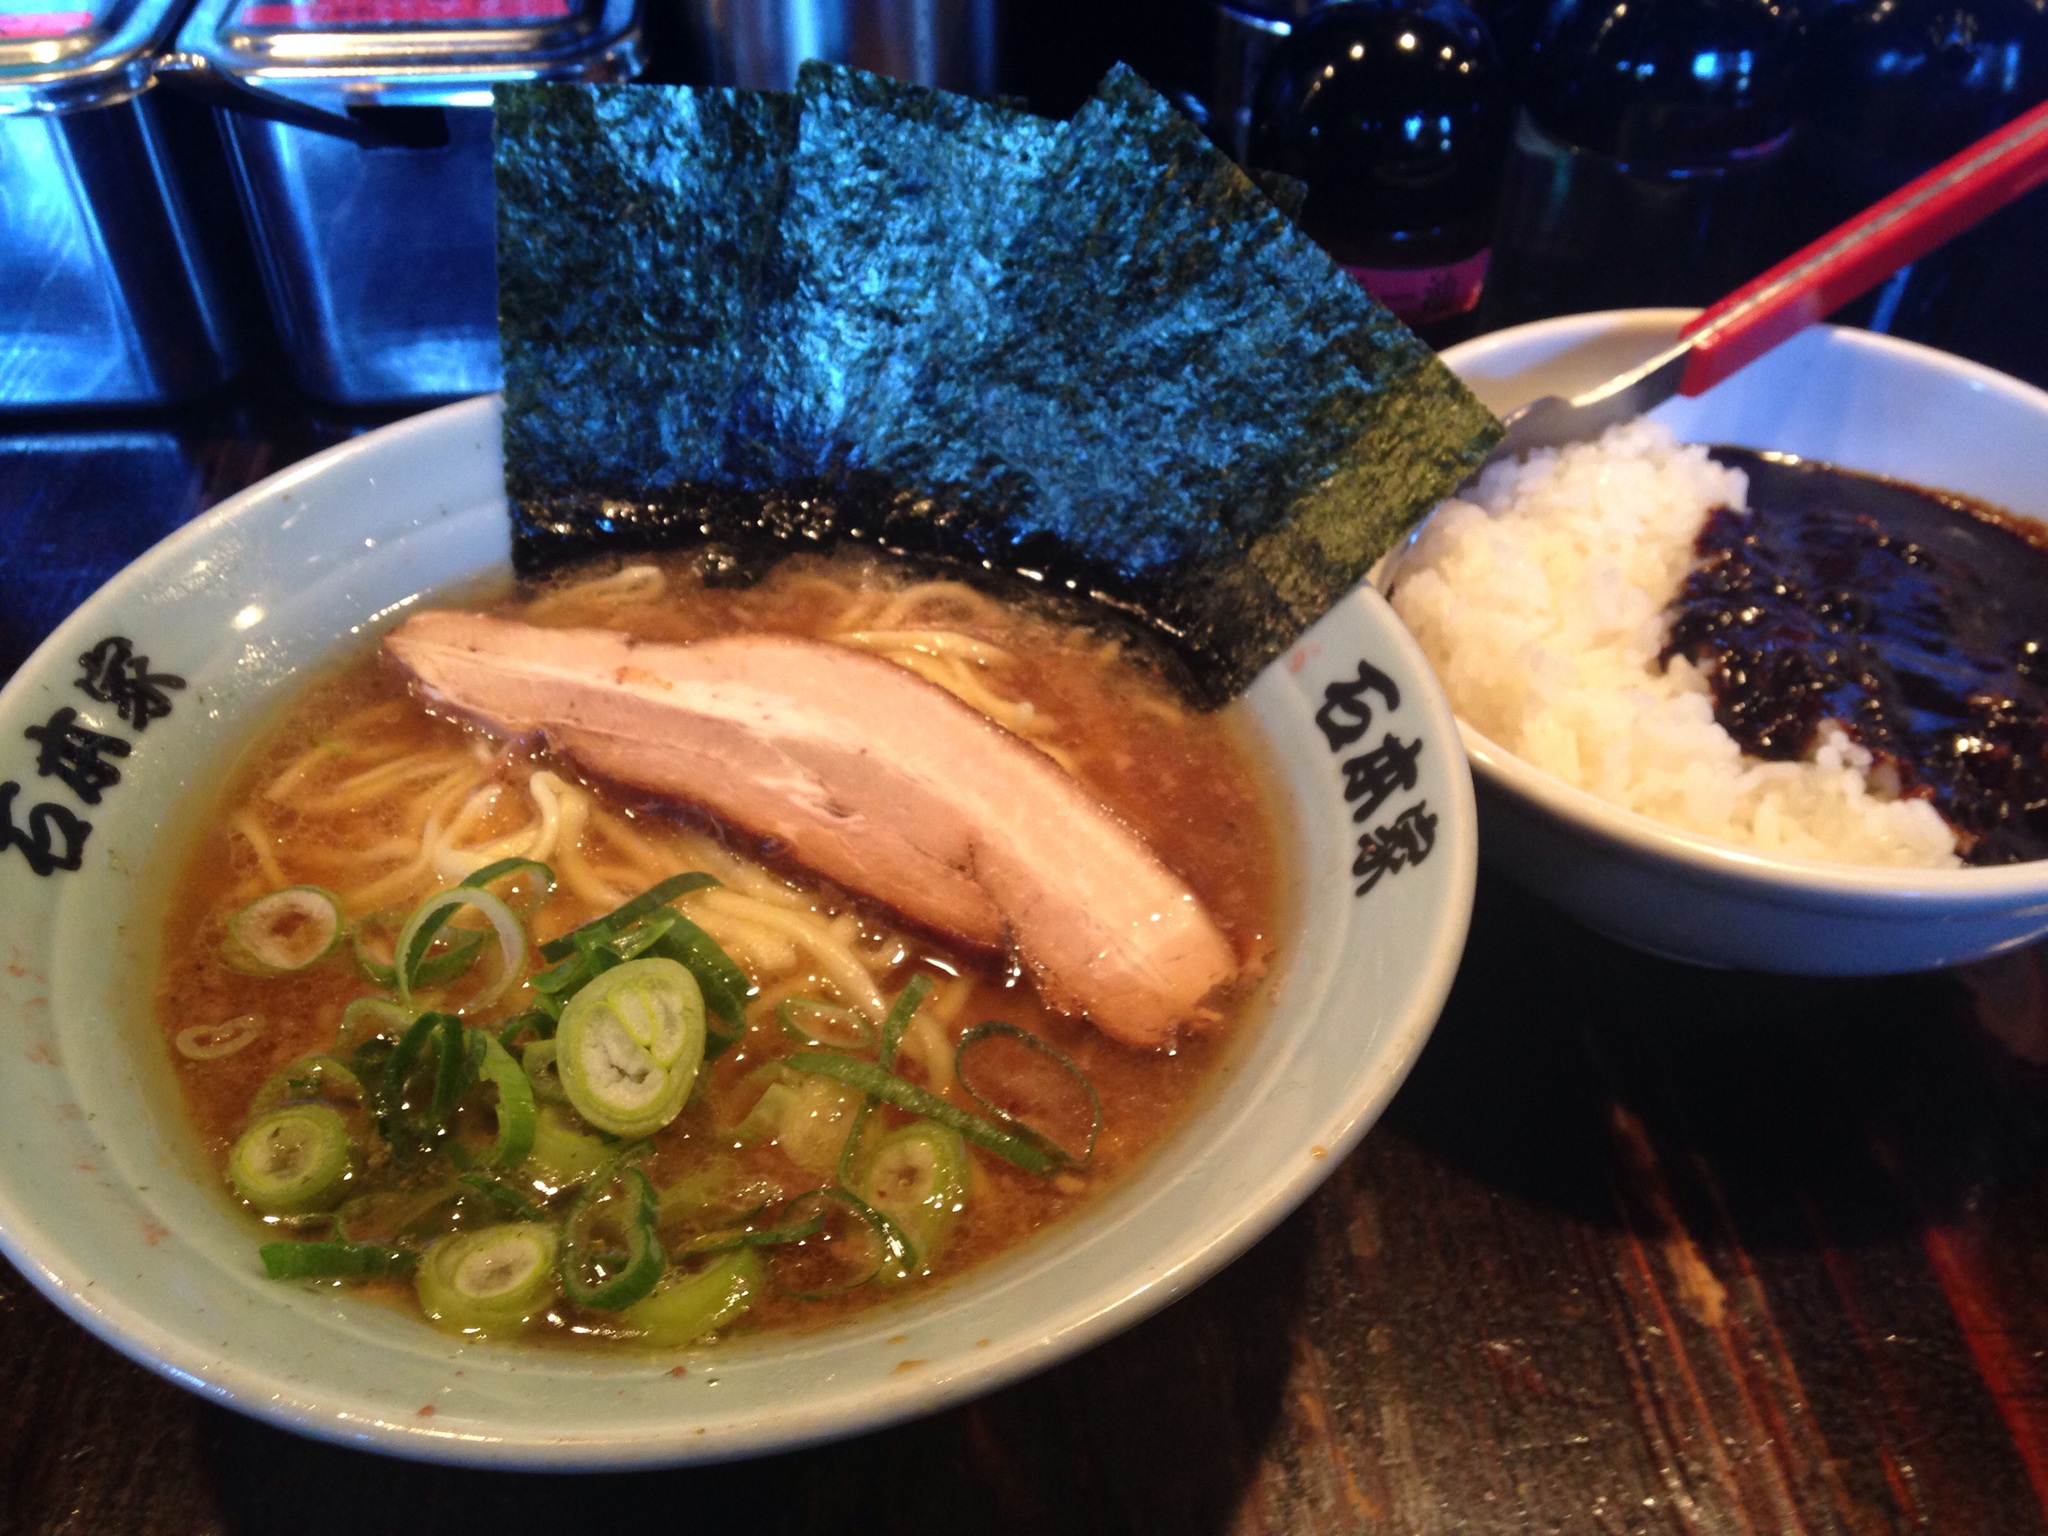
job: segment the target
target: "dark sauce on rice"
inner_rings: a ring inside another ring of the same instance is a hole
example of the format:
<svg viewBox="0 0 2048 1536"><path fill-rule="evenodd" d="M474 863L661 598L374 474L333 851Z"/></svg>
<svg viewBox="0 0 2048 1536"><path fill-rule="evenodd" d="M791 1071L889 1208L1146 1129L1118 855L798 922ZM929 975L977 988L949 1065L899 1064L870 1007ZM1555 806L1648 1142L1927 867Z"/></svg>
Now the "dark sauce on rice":
<svg viewBox="0 0 2048 1536"><path fill-rule="evenodd" d="M1716 718L1747 754L1790 761L1810 754L1824 721L1836 721L1895 775L1900 794L1927 797L1959 836L1959 851L1969 864L2001 864L2048 857L2048 546L2048 534L2034 525L1958 496L1777 455L1723 447L1713 456L1749 475L1749 515L1722 508L1710 514L1697 539L1698 560L1674 605L1664 659L1682 655L1705 670L1713 688Z"/></svg>

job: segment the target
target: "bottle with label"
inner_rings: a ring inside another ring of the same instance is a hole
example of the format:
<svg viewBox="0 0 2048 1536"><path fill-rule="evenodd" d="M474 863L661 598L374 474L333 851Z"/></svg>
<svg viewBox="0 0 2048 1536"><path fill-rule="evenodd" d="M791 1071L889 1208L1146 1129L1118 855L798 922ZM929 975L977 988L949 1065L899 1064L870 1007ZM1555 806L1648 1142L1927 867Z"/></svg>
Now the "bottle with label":
<svg viewBox="0 0 2048 1536"><path fill-rule="evenodd" d="M1615 307L1709 303L1797 246L1782 218L1783 175L1803 57L1801 21L1790 0L1553 0L1538 31L1509 158L1488 320L1503 325L1552 314Z"/></svg>
<svg viewBox="0 0 2048 1536"><path fill-rule="evenodd" d="M1329 6L1296 28L1269 60L1256 91L1251 163L1297 177L1309 188L1300 223L1354 278L1432 344L1442 347L1471 333L1489 266L1489 245L1509 118L1497 55L1486 27L1461 0L1350 0Z"/></svg>

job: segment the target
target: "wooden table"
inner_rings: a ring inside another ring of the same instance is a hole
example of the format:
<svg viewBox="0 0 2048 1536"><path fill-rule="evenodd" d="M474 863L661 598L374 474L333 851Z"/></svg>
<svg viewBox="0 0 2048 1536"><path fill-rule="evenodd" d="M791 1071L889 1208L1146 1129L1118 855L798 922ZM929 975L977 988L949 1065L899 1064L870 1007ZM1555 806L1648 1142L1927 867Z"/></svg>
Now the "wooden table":
<svg viewBox="0 0 2048 1536"><path fill-rule="evenodd" d="M595 1479L437 1470L304 1441L217 1408L131 1364L78 1329L0 1263L0 1533L287 1533L730 1532L1043 1533L2040 1531L2048 1521L2048 974L2037 951L1942 975L1848 984L1703 972L1650 959L1597 938L1487 875L1458 985L1430 1045L1384 1119L1303 1210L1219 1277L1145 1324L1068 1364L960 1410L835 1446L725 1467ZM132 453L103 435L38 451L24 434L0 439L0 674L94 584L202 505L279 466L322 434L206 425Z"/></svg>

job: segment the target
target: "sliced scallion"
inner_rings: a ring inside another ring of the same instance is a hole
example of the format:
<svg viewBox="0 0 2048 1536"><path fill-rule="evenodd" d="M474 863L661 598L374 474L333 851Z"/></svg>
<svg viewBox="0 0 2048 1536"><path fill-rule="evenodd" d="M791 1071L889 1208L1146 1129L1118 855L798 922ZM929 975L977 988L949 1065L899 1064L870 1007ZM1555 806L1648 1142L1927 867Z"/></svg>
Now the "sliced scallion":
<svg viewBox="0 0 2048 1536"><path fill-rule="evenodd" d="M563 1290L576 1304L596 1310L619 1311L646 1296L660 1277L666 1260L656 1234L660 1202L642 1169L614 1162L609 1172L589 1182L578 1195L567 1217L560 1269Z"/></svg>
<svg viewBox="0 0 2048 1536"><path fill-rule="evenodd" d="M923 1118L930 1119L959 1132L964 1138L1034 1174L1051 1174L1067 1161L1064 1155L1026 1136L1008 1131L991 1121L960 1108L870 1062L833 1053L799 1052L780 1059L786 1068L828 1077Z"/></svg>
<svg viewBox="0 0 2048 1536"><path fill-rule="evenodd" d="M882 1139L869 1157L859 1193L869 1204L890 1218L910 1240L913 1248L911 1270L924 1273L949 1241L968 1196L969 1160L964 1140L957 1131L924 1119L900 1127Z"/></svg>
<svg viewBox="0 0 2048 1536"><path fill-rule="evenodd" d="M495 1140L485 1160L491 1166L503 1168L519 1165L530 1155L538 1131L535 1086L525 1070L493 1036L483 1031L470 1031L470 1036L482 1044L482 1056L477 1074L498 1090Z"/></svg>
<svg viewBox="0 0 2048 1536"><path fill-rule="evenodd" d="M273 1215L298 1215L331 1209L340 1200L353 1168L353 1150L346 1123L338 1112L325 1104L292 1104L259 1117L238 1137L228 1156L228 1175L236 1190L260 1210Z"/></svg>
<svg viewBox="0 0 2048 1536"><path fill-rule="evenodd" d="M297 1059L264 1082L250 1101L249 1112L253 1116L261 1116L288 1103L324 1101L360 1105L364 1099L363 1085L355 1073L339 1059L325 1054L313 1054Z"/></svg>
<svg viewBox="0 0 2048 1536"><path fill-rule="evenodd" d="M467 1172L458 1176L458 1182L484 1196L516 1217L531 1221L547 1221L547 1211L526 1192L491 1176L477 1172Z"/></svg>
<svg viewBox="0 0 2048 1536"><path fill-rule="evenodd" d="M612 1150L600 1139L575 1128L568 1112L548 1103L538 1108L535 1141L524 1171L551 1190L558 1191L582 1184L599 1173L612 1158Z"/></svg>
<svg viewBox="0 0 2048 1536"><path fill-rule="evenodd" d="M681 1109L703 1060L705 1026L703 996L693 975L676 961L651 957L623 963L591 981L568 1002L557 1030L556 1065L565 1091L578 1113L594 1127L625 1137L645 1136L668 1124Z"/></svg>
<svg viewBox="0 0 2048 1536"><path fill-rule="evenodd" d="M560 1244L554 1227L543 1223L525 1222L445 1235L426 1250L414 1278L422 1310L438 1325L461 1332L489 1333L515 1330L545 1310L556 1294L556 1264Z"/></svg>
<svg viewBox="0 0 2048 1536"><path fill-rule="evenodd" d="M963 1034L955 1050L955 1072L962 1087L997 1123L1019 1131L1047 1145L1075 1164L1087 1165L1103 1125L1102 1103L1090 1079L1059 1049L1041 1037L1005 1021L991 1020L976 1024Z"/></svg>
<svg viewBox="0 0 2048 1536"><path fill-rule="evenodd" d="M465 1005L470 1010L482 1009L497 1001L519 981L526 957L526 937L518 918L501 899L482 889L459 886L431 895L412 913L400 933L394 951L398 999L403 1004L411 1007L413 991L423 984L419 973L441 928L458 907L472 907L490 923L499 941L499 963L496 973Z"/></svg>
<svg viewBox="0 0 2048 1536"><path fill-rule="evenodd" d="M271 892L252 900L229 917L221 957L233 969L255 976L273 976L303 971L332 953L341 941L345 925L340 899L322 887L297 884Z"/></svg>
<svg viewBox="0 0 2048 1536"><path fill-rule="evenodd" d="M793 1198L779 1212L776 1225L784 1228L819 1217L819 1227L807 1236L763 1249L779 1288L800 1300L815 1300L849 1291L886 1273L897 1274L911 1267L910 1246L893 1222L857 1196L841 1188L819 1188Z"/></svg>
<svg viewBox="0 0 2048 1536"><path fill-rule="evenodd" d="M344 1007L332 1054L342 1058L352 1057L365 1042L375 1039L384 1039L396 1044L413 1024L414 1014L386 999L360 996Z"/></svg>
<svg viewBox="0 0 2048 1536"><path fill-rule="evenodd" d="M552 895L557 883L555 874L550 866L538 860L516 856L497 860L474 871L460 882L461 886L474 889L485 889L501 880L523 875L530 876L538 882L538 890L536 894L519 903L520 910L530 912L545 904Z"/></svg>
<svg viewBox="0 0 2048 1536"><path fill-rule="evenodd" d="M403 911L387 909L366 915L350 927L348 937L356 972L369 984L393 991L397 990L396 941L408 917ZM414 971L413 986L425 988L443 985L461 976L476 962L486 936L483 932L470 930L435 935L442 948L430 948Z"/></svg>
<svg viewBox="0 0 2048 1536"><path fill-rule="evenodd" d="M567 1104L569 1099L557 1069L558 1041L552 1038L530 1041L521 1052L522 1065L537 1099L552 1103Z"/></svg>
<svg viewBox="0 0 2048 1536"><path fill-rule="evenodd" d="M417 1254L408 1249L379 1244L336 1240L302 1242L270 1242L259 1247L259 1258L271 1279L368 1279L400 1277L411 1273L418 1261Z"/></svg>
<svg viewBox="0 0 2048 1536"><path fill-rule="evenodd" d="M179 1031L175 1038L176 1048L188 1059L203 1061L221 1059L241 1051L261 1035L267 1026L263 1015L241 1014L218 1024L190 1026Z"/></svg>
<svg viewBox="0 0 2048 1536"><path fill-rule="evenodd" d="M722 1329L749 1310L762 1284L761 1260L752 1249L738 1249L723 1255L697 1274L670 1273L651 1293L621 1311L620 1321L648 1343L668 1347L681 1347Z"/></svg>
<svg viewBox="0 0 2048 1536"><path fill-rule="evenodd" d="M578 937L603 939L618 933L647 915L690 892L720 884L716 877L704 872L689 872L667 878L609 913L540 946L541 957L550 962L563 960L575 952Z"/></svg>

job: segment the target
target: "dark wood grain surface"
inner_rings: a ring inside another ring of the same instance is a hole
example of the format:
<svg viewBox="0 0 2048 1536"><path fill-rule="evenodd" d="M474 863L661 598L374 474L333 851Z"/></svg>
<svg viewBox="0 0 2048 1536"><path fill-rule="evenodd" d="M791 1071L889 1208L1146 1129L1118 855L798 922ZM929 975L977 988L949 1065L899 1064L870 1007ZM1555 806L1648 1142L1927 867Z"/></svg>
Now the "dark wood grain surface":
<svg viewBox="0 0 2048 1536"><path fill-rule="evenodd" d="M968 1407L833 1447L707 1469L584 1479L438 1470L301 1440L227 1412L123 1359L64 1319L20 1276L0 1263L0 1532L402 1536L521 1532L1253 1533L1276 1532L2033 1532L2048 1526L2048 973L2032 950L1956 973L1862 983L1710 973L1649 959L1590 935L1489 874L1453 998L1417 1069L1380 1124L1299 1213L1222 1275L1145 1324L1059 1368ZM0 675L103 576L196 510L316 444L323 431L181 428L154 445L0 436Z"/></svg>

